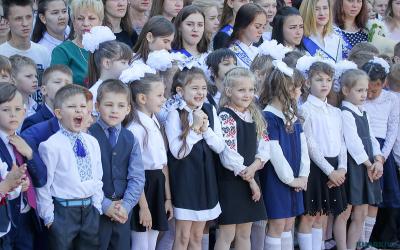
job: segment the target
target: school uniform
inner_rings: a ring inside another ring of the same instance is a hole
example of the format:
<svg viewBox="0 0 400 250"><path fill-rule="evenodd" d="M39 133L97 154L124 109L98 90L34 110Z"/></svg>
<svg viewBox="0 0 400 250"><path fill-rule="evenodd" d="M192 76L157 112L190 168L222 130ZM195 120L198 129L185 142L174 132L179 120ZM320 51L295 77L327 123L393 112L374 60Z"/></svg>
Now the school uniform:
<svg viewBox="0 0 400 250"><path fill-rule="evenodd" d="M102 202L102 208L104 215L101 216L99 232L100 242L100 249L130 249L130 225L129 220L123 224L113 221L105 214L112 204L112 201L122 200L122 204L131 219L131 209L137 204L144 186L144 175L142 162L140 148L136 139L131 132L124 128L119 124L114 127L110 127L100 118L89 130L90 134L94 136L100 144L103 173L103 183L104 199Z"/></svg>
<svg viewBox="0 0 400 250"><path fill-rule="evenodd" d="M95 138L85 133L73 133L61 127L60 130L50 137L47 141L43 142L39 145L39 154L44 163L47 167L47 182L44 187L37 189L38 195L38 209L40 217L44 220L45 225L52 224L49 230L49 245L50 249L99 249L99 240L98 236L99 226L99 218L102 211L101 203L103 199L102 180L103 173L100 148L99 144Z"/></svg>
<svg viewBox="0 0 400 250"><path fill-rule="evenodd" d="M33 115L37 112L39 108L39 104L30 96L27 103L25 103L26 112L25 114L25 118L29 118L28 117Z"/></svg>
<svg viewBox="0 0 400 250"><path fill-rule="evenodd" d="M343 130L348 154L348 162L346 184L346 188L348 203L352 205L361 205L365 204L374 205L379 205L382 201L382 196L381 192L380 181L378 180L371 182L368 177L367 169L363 163L368 160L374 163L374 156L381 155L380 146L373 134L370 126L369 119L366 112L349 102L343 100L341 110Z"/></svg>
<svg viewBox="0 0 400 250"><path fill-rule="evenodd" d="M165 209L165 203L166 199L165 194L165 176L162 170L167 165L167 157L165 145L161 131L161 127L155 115L151 117L140 111L137 111L142 126L137 122L133 122L128 126L128 130L132 132L137 139L139 143L142 154L143 165L144 167L146 179L144 191L152 219L152 229L159 231L168 231L168 221ZM141 225L139 215L140 207L138 203L133 209L132 230L138 232L145 232L146 228Z"/></svg>
<svg viewBox="0 0 400 250"><path fill-rule="evenodd" d="M328 176L335 170L342 169L347 171L347 150L343 135L341 110L327 103L310 94L305 102L301 107L301 113L304 118L303 129L306 136L309 154L311 160L310 173L308 180L307 189L304 193L304 199L305 213L312 215L316 215L317 213L338 215L347 208L347 198L345 184L337 187L328 188L327 183L329 180Z"/></svg>
<svg viewBox="0 0 400 250"><path fill-rule="evenodd" d="M213 49L216 50L220 48L226 48L230 45L229 44L230 37L233 32L233 26L229 24L227 24L218 31L214 37L213 42Z"/></svg>
<svg viewBox="0 0 400 250"><path fill-rule="evenodd" d="M321 57L319 58L334 60L332 61L338 62L342 60L342 49L343 43L341 37L334 32L330 32L332 33L326 34L323 38L323 44L321 44L317 36L313 34L308 37L303 37L303 45L305 50L312 56Z"/></svg>
<svg viewBox="0 0 400 250"><path fill-rule="evenodd" d="M223 137L229 150L225 150L220 154L221 162L217 168L218 188L222 213L218 219L218 223L222 225L233 224L238 224L258 221L266 219L266 213L263 198L256 202L252 200L252 192L250 188L249 183L238 176L240 172L244 170L254 162L257 157L264 163L268 161L270 152L268 135L264 135L261 139L257 139L256 125L251 116L250 112L240 113L229 108L223 107L220 111L219 116L223 133ZM260 186L258 172L256 172L254 178Z"/></svg>
<svg viewBox="0 0 400 250"><path fill-rule="evenodd" d="M181 49L174 49L173 48L172 53L179 53L182 55L182 59L186 66L192 66L197 67L201 69L205 72L207 72L208 67L206 66L206 62L205 62L208 55L208 52L202 53L198 55L193 55L185 49L183 48Z"/></svg>
<svg viewBox="0 0 400 250"><path fill-rule="evenodd" d="M263 115L267 122L268 126L268 135L270 140L271 158L264 168L260 172L261 188L267 213L269 219L279 219L295 217L304 213L303 192L296 192L293 188L288 185L296 178L301 177L308 177L310 170L310 161L305 136L299 120L296 117L294 121L293 133L286 132L285 117L281 111L271 106L267 106L263 111Z"/></svg>
<svg viewBox="0 0 400 250"><path fill-rule="evenodd" d="M55 116L53 112L47 104L41 104L43 105L39 105L39 106L36 113L26 118L23 123L21 128L21 132L22 132L33 125L50 119Z"/></svg>
<svg viewBox="0 0 400 250"><path fill-rule="evenodd" d="M228 48L233 51L235 54L237 58L237 65L249 69L252 62L257 55L258 53L258 48L252 45L247 45L242 42L238 40L237 40Z"/></svg>
<svg viewBox="0 0 400 250"><path fill-rule="evenodd" d="M212 220L218 217L221 212L221 209L218 198L218 190L216 173L215 168L219 163L216 153L221 153L225 147L225 143L221 136L221 129L215 109L210 104L204 103L201 110L207 114L209 121L209 127L205 133L198 134L192 130L189 131L186 141L185 150L180 150L183 144L180 138L182 133L181 122L179 116L180 112L188 112L189 127L193 122L193 111L187 105L183 105L176 110L170 111L167 118L166 127L166 133L169 143L168 162L172 200L174 211L174 215L177 220L202 221Z"/></svg>

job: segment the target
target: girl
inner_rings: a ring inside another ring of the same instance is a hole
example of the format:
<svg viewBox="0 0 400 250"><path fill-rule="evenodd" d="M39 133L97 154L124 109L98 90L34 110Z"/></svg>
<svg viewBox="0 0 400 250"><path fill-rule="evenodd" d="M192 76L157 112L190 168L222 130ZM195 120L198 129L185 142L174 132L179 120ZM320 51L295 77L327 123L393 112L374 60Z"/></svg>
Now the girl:
<svg viewBox="0 0 400 250"><path fill-rule="evenodd" d="M299 244L301 250L320 250L323 237L323 233L322 226L326 220L328 214L332 214L336 217L334 225L334 232L337 248L341 250L346 250L346 223L351 211L350 209L345 212L347 205L347 200L344 182L347 168L347 151L343 136L341 116L340 110L327 103L327 97L331 89L334 75L334 70L329 64L322 62L315 62L307 69L309 92L310 92L305 103L301 107L302 115L304 118L303 128L306 136L311 163L310 173L306 191L304 193L304 198L305 214L301 218L298 234Z"/></svg>
<svg viewBox="0 0 400 250"><path fill-rule="evenodd" d="M8 23L4 17L4 15L3 6L0 6L0 40L0 44L2 44L6 42L9 38L10 28Z"/></svg>
<svg viewBox="0 0 400 250"><path fill-rule="evenodd" d="M331 59L337 62L342 60L342 44L340 36L333 32L332 25L332 14L330 1L326 0L306 0L301 3L300 12L304 22L304 35L303 42L305 50L312 56L317 56L322 58Z"/></svg>
<svg viewBox="0 0 400 250"><path fill-rule="evenodd" d="M250 235L253 222L266 219L265 209L258 184L259 180L258 175L256 171L262 168L265 162L269 161L269 146L265 122L260 111L254 102L255 84L255 76L247 69L238 67L229 71L224 80L224 91L221 98L220 105L221 107L219 115L222 125L223 137L230 150L226 150L220 157L224 166L217 169L219 189L219 194L221 206L223 212L218 219L219 227L219 236L216 243L215 249L221 250L225 249L229 250L232 242L235 238L235 249L251 249L250 240ZM226 154L229 154L229 159L225 159ZM234 156L238 158L230 158Z"/></svg>
<svg viewBox="0 0 400 250"><path fill-rule="evenodd" d="M144 191L141 196L138 204L133 208L132 230L132 250L137 249L142 249L155 250L157 239L159 231L168 231L168 221L173 215L167 163L167 155L161 129L155 114L160 111L161 105L165 102L164 93L164 85L161 79L157 76L148 74L144 78L130 82L130 87L132 94L132 100L134 109L132 111L132 121L127 127L134 135L138 139L141 150L146 179ZM167 212L169 215L167 219Z"/></svg>
<svg viewBox="0 0 400 250"><path fill-rule="evenodd" d="M214 38L213 42L213 46L214 50L221 48L228 47L229 43L230 37L233 31L233 27L236 17L237 12L239 11L240 7L250 2L249 0L224 0L224 2L220 23L220 29Z"/></svg>
<svg viewBox="0 0 400 250"><path fill-rule="evenodd" d="M203 12L205 16L205 30L204 28L205 35L209 44L209 51L213 51L212 50L211 42L219 27L218 10L219 6L218 2L216 2L212 0L195 0L192 4L200 8Z"/></svg>
<svg viewBox="0 0 400 250"><path fill-rule="evenodd" d="M108 26L113 32L116 37L116 40L122 42L126 44L132 48L136 43L138 37L137 33L133 30L128 10L128 0L103 0L105 14L104 16L103 25Z"/></svg>
<svg viewBox="0 0 400 250"><path fill-rule="evenodd" d="M255 4L250 3L242 6L239 10L236 17L235 22L230 40L230 48L236 55L238 59L238 65L242 67L249 68L253 60L258 52L257 48L253 46L253 43L258 42L260 39L267 21L266 14L264 10L259 6Z"/></svg>
<svg viewBox="0 0 400 250"><path fill-rule="evenodd" d="M142 42L137 43L133 49L134 53L134 60L141 60L146 63L149 53L153 51L164 50L171 50L171 43L174 37L175 32L175 28L173 24L163 16L154 16L145 24L139 36L138 40Z"/></svg>
<svg viewBox="0 0 400 250"><path fill-rule="evenodd" d="M368 14L368 18L369 20L373 20L377 19L377 14L374 9L372 5L371 1L368 1L366 2L367 6Z"/></svg>
<svg viewBox="0 0 400 250"><path fill-rule="evenodd" d="M396 208L400 208L400 189L395 161L392 152L393 147L398 133L399 117L399 100L394 94L384 89L386 77L389 72L389 65L382 58L376 58L366 64L361 68L368 74L370 79L368 89L367 100L363 106L368 114L372 132L380 144L384 161L384 172L381 181L383 203L379 204L379 211L377 206L369 206L364 228L365 228L364 241L368 243L378 214L377 224L374 229L375 233L374 241L384 241L388 239L397 239L396 228L390 228L392 218L397 216L394 213Z"/></svg>
<svg viewBox="0 0 400 250"><path fill-rule="evenodd" d="M346 59L352 47L358 43L368 40L368 36L364 29L368 20L368 12L366 4L366 0L339 0L334 2L334 10L333 8L334 16L334 22L336 26L335 31L340 35L343 40L343 44L342 55L343 59Z"/></svg>
<svg viewBox="0 0 400 250"><path fill-rule="evenodd" d="M180 107L169 112L165 127L169 145L168 161L172 200L176 222L175 239L173 249L200 249L205 223L218 217L221 211L218 199L218 191L216 174L215 170L218 163L217 155L223 151L226 146L222 138L221 126L215 110L211 105L204 103L207 92L206 79L202 70L193 66L191 69L185 68L174 76L172 94L180 94L183 100Z"/></svg>
<svg viewBox="0 0 400 250"><path fill-rule="evenodd" d="M104 9L102 1L92 0L73 0L70 5L71 11L71 19L73 23L74 31L75 35L73 40L68 40L54 48L52 52L51 65L56 64L63 64L68 66L73 72L73 83L81 85L88 86L88 81L87 77L88 71L88 64L89 52L83 48L82 39L83 34L91 30L92 27L99 26L101 25L104 15Z"/></svg>
<svg viewBox="0 0 400 250"><path fill-rule="evenodd" d="M31 40L44 46L49 49L50 53L57 46L61 44L68 36L70 30L68 26L69 17L66 3L62 0L41 0L38 4L37 16L32 35Z"/></svg>
<svg viewBox="0 0 400 250"><path fill-rule="evenodd" d="M353 206L351 222L347 232L347 249L355 249L357 242L360 238L363 226L368 210L368 204L375 205L382 203L382 197L380 184L378 180L382 176L383 168L383 158L379 147L379 143L373 135L367 114L362 108L367 95L368 85L369 79L366 73L357 69L351 69L344 72L340 79L341 83L341 91L344 97L341 109L343 131L347 149L348 149L348 160L346 189L349 206Z"/></svg>
<svg viewBox="0 0 400 250"><path fill-rule="evenodd" d="M153 1L152 2L149 17L152 17L157 15L161 15L168 19L171 23L178 14L180 12L184 5L183 0L155 0Z"/></svg>
<svg viewBox="0 0 400 250"><path fill-rule="evenodd" d="M149 0L130 0L128 7L128 11L131 18L131 22L133 29L137 32L135 33L140 34L144 25L147 23L148 19L148 13L150 9L151 5L151 1Z"/></svg>
<svg viewBox="0 0 400 250"><path fill-rule="evenodd" d="M174 22L176 31L174 39L172 45L173 52L177 53L178 52L184 55L185 61L189 61L194 60L197 67L203 67L206 55L208 48L208 43L206 37L204 33L204 27L205 19L204 15L200 9L195 6L191 5L183 8L179 13Z"/></svg>
<svg viewBox="0 0 400 250"><path fill-rule="evenodd" d="M271 40L272 32L272 28L271 24L277 12L277 0L259 0L255 1L252 1L256 4L260 5L264 10L267 16L267 22L263 33L259 43L261 44L264 40L265 41Z"/></svg>
<svg viewBox="0 0 400 250"><path fill-rule="evenodd" d="M296 217L304 212L303 195L301 191L306 189L310 163L308 153L306 141L301 125L300 121L297 117L297 108L296 104L300 94L301 84L293 80L294 71L281 61L274 61L275 68L267 79L260 97L261 104L267 104L263 112L264 117L267 122L271 148L271 158L266 167L261 170L260 177L262 191L268 217L268 228L263 249L271 250L286 249L292 249L293 245L292 235L291 231Z"/></svg>
<svg viewBox="0 0 400 250"><path fill-rule="evenodd" d="M399 23L400 17L400 4L398 0L389 0L388 7L386 11L386 17L384 18L384 22L389 32L387 33L388 37L392 39L392 40L399 41L400 39L400 27Z"/></svg>
<svg viewBox="0 0 400 250"><path fill-rule="evenodd" d="M303 26L303 20L299 12L296 8L292 7L283 7L278 10L276 15L272 23L272 39L277 40L277 42L282 44L287 47L291 48L292 50L296 49L297 50L302 50Z"/></svg>

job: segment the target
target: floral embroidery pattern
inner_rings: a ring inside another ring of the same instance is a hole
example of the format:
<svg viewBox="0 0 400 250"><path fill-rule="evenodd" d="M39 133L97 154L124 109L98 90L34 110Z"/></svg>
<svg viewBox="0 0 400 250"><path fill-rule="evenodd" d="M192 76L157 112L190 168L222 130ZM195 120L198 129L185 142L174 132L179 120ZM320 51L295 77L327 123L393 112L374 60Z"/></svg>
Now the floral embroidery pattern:
<svg viewBox="0 0 400 250"><path fill-rule="evenodd" d="M222 112L219 116L222 124L221 125L222 130L224 139L226 144L227 144L230 149L237 151L237 141L236 134L237 136L236 122L233 117L232 117L227 113L226 112Z"/></svg>

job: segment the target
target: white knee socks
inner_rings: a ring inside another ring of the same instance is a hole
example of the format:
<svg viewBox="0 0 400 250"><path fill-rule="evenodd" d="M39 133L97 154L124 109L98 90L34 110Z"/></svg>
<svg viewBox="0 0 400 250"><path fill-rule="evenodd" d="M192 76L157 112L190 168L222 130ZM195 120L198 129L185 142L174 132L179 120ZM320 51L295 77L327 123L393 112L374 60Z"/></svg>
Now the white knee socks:
<svg viewBox="0 0 400 250"><path fill-rule="evenodd" d="M313 239L312 234L297 233L298 239L298 241L300 249L301 250L309 250L313 249L312 247L313 243Z"/></svg>
<svg viewBox="0 0 400 250"><path fill-rule="evenodd" d="M131 250L155 250L157 241L157 236L158 238L159 231L153 230L149 230L151 231L141 232L131 231L131 237L132 243Z"/></svg>
<svg viewBox="0 0 400 250"><path fill-rule="evenodd" d="M372 234L373 228L375 224L376 220L376 217L371 217L367 216L365 220L364 227L364 242L369 242L371 234Z"/></svg>
<svg viewBox="0 0 400 250"><path fill-rule="evenodd" d="M281 245L282 250L292 250L293 248L293 243L292 232L290 231L286 232L283 232L281 236L282 243L282 247Z"/></svg>
<svg viewBox="0 0 400 250"><path fill-rule="evenodd" d="M312 228L312 250L320 250L321 248L323 235L323 230L321 229L316 228Z"/></svg>
<svg viewBox="0 0 400 250"><path fill-rule="evenodd" d="M271 237L267 235L265 238L264 243L264 250L281 250L281 238L277 238Z"/></svg>

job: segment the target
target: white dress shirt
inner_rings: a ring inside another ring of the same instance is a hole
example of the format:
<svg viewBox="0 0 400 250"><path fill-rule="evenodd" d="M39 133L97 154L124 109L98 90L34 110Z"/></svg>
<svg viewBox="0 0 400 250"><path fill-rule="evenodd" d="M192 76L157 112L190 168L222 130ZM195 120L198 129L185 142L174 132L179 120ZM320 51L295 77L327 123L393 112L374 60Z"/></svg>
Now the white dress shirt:
<svg viewBox="0 0 400 250"><path fill-rule="evenodd" d="M340 110L310 94L307 99L307 100L301 107L301 113L304 118L303 129L307 139L308 149L311 160L328 176L335 169L324 157L335 157L339 156L339 168L347 170L347 150L343 135L341 112Z"/></svg>
<svg viewBox="0 0 400 250"><path fill-rule="evenodd" d="M370 159L365 151L364 146L361 139L358 135L356 126L355 119L352 113L346 110L341 110L343 130L346 146L349 153L358 165L360 165ZM368 124L369 122L369 128L372 146L374 156L381 155L380 147L379 143L376 139L371 128L370 121L367 113ZM346 107L353 111L357 116L363 116L363 109L358 107L347 101L343 101L342 106Z"/></svg>
<svg viewBox="0 0 400 250"><path fill-rule="evenodd" d="M103 171L102 168L100 147L97 140L92 136L82 132L83 142L87 149L87 153L90 159L92 168L92 179L81 182L81 178L78 170L77 161L69 138L60 131L58 131L47 140L39 145L39 152L40 156L47 168L47 182L45 186L37 189L37 204L39 216L44 220L45 225L53 222L54 218L54 210L53 197L64 199L81 199L91 197L94 206L101 215L102 211L101 203L103 199L102 180Z"/></svg>
<svg viewBox="0 0 400 250"><path fill-rule="evenodd" d="M369 118L370 126L374 135L378 138L385 139L384 145L382 149L382 153L386 160L392 150L398 133L399 122L400 116L400 106L399 101L396 95L389 91L383 89L381 93L378 97L373 100L367 100L363 106L367 113Z"/></svg>
<svg viewBox="0 0 400 250"><path fill-rule="evenodd" d="M144 125L142 126L137 122L133 122L126 128L131 131L138 141L141 149L142 159L144 170L153 170L162 169L167 163L167 157L166 150L163 137L161 132L159 123L155 115L151 117L141 111L137 111L140 121Z"/></svg>
<svg viewBox="0 0 400 250"><path fill-rule="evenodd" d="M400 129L399 127L397 135L396 140L393 147L393 153L395 160L396 163L399 168L400 166ZM391 93L395 94L398 99L399 103L400 101L400 92L393 92Z"/></svg>
<svg viewBox="0 0 400 250"><path fill-rule="evenodd" d="M64 32L64 40L59 40L56 38L52 36L46 31L43 36L41 40L37 43L41 45L42 45L48 49L50 53L51 54L54 48L59 45L67 39L70 32L70 28L71 27L67 26Z"/></svg>

